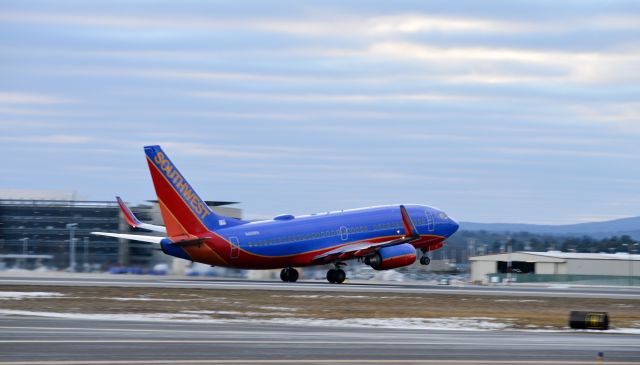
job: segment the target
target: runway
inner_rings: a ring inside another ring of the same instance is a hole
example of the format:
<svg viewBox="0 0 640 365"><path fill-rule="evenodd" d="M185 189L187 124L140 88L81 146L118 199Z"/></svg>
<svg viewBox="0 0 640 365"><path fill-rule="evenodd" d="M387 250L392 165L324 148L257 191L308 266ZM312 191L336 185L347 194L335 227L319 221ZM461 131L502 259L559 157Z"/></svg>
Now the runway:
<svg viewBox="0 0 640 365"><path fill-rule="evenodd" d="M0 316L0 365L140 364L345 364L522 364L595 364L598 352L603 352L607 364L640 364L640 335L629 335L583 332L464 331L342 328L259 324L205 324L191 323L102 321L9 316Z"/></svg>
<svg viewBox="0 0 640 365"><path fill-rule="evenodd" d="M24 274L0 273L0 285L72 286L134 287L169 288L235 289L240 290L278 290L297 291L367 293L408 293L485 295L518 296L627 299L640 299L640 288L624 287L573 287L556 285L545 286L526 286L522 285L502 286L449 286L429 285L416 282L384 282L350 281L340 285L332 284L321 281L303 281L295 283L285 283L278 281L258 281L234 279L170 277L158 276L120 276L104 274L88 274L32 273Z"/></svg>

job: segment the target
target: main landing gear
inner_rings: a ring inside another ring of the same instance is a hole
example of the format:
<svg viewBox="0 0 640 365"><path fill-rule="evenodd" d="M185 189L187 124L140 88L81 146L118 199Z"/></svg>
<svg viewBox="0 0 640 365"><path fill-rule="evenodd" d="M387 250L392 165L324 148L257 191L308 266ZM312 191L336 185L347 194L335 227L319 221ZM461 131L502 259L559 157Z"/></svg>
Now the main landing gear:
<svg viewBox="0 0 640 365"><path fill-rule="evenodd" d="M289 267L281 270L280 277L283 282L295 282L299 279L299 274L297 270L293 268Z"/></svg>
<svg viewBox="0 0 640 365"><path fill-rule="evenodd" d="M335 283L340 284L344 282L346 278L345 272L339 267L347 264L341 263L337 263L335 264L336 268L328 270L326 277L329 282L331 283Z"/></svg>
<svg viewBox="0 0 640 365"><path fill-rule="evenodd" d="M425 266L430 264L431 260L428 256L424 255L420 258L420 264Z"/></svg>

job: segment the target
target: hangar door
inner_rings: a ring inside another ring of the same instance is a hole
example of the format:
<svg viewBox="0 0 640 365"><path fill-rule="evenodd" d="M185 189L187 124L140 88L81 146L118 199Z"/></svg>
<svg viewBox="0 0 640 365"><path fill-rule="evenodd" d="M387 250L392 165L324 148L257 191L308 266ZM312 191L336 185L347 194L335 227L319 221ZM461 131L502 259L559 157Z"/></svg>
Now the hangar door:
<svg viewBox="0 0 640 365"><path fill-rule="evenodd" d="M515 261L511 261L511 272L519 274L520 273L528 273L535 274L535 262ZM498 273L508 273L508 263L505 261L498 261Z"/></svg>

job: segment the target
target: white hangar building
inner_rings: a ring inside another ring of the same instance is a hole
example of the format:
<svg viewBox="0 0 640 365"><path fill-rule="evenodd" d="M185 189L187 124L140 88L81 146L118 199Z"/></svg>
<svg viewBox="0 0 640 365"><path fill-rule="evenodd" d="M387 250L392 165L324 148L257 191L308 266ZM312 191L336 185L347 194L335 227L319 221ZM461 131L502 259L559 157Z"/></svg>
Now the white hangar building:
<svg viewBox="0 0 640 365"><path fill-rule="evenodd" d="M508 262L511 261L512 272L517 277L516 281L546 281L544 280L520 280L520 278L526 279L525 274L534 274L541 278L545 276L551 281L559 281L563 278L567 279L571 276L600 276L634 278L640 280L640 255L623 253L608 254L602 253L574 253L554 251L546 252L516 252L470 257L471 267L471 281L476 282L486 281L491 274L501 275L507 273Z"/></svg>

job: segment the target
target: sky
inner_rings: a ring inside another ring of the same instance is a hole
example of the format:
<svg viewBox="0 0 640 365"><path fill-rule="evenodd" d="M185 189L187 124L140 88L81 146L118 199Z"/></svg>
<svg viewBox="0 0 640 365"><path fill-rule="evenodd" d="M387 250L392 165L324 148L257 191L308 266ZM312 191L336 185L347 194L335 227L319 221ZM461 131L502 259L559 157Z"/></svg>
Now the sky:
<svg viewBox="0 0 640 365"><path fill-rule="evenodd" d="M0 1L0 190L21 189L75 191L91 199L112 199L116 194L133 203L155 198L142 146L159 143L204 200L238 201L248 219L267 218L281 213L302 214L383 204L414 203L436 206L460 221L564 224L640 215L640 3L636 1L206 1Z"/></svg>

